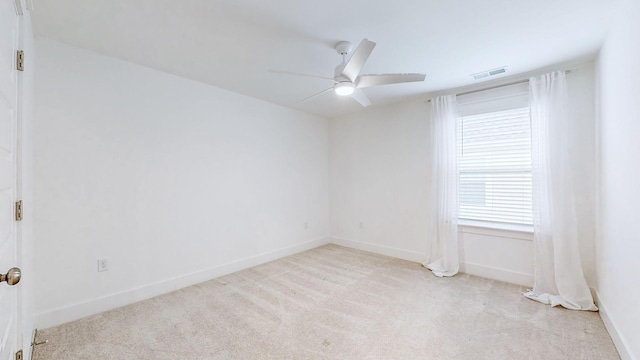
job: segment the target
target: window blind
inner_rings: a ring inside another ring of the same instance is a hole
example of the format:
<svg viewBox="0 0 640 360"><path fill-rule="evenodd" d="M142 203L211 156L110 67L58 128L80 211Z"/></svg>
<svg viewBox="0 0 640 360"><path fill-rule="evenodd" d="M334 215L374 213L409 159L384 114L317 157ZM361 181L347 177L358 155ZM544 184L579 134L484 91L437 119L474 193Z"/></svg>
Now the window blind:
<svg viewBox="0 0 640 360"><path fill-rule="evenodd" d="M530 109L527 107L503 111L459 117L457 126L458 138L459 218L471 220L515 224L532 225L532 194Z"/></svg>

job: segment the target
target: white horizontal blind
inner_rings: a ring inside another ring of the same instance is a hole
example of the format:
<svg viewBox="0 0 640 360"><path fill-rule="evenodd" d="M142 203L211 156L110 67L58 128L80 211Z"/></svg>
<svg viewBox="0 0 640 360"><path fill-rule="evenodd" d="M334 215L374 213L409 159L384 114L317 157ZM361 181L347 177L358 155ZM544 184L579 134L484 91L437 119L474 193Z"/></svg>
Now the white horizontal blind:
<svg viewBox="0 0 640 360"><path fill-rule="evenodd" d="M459 117L457 129L458 135L459 219L515 224L532 225L531 137L530 114L529 107L515 109L468 116Z"/></svg>

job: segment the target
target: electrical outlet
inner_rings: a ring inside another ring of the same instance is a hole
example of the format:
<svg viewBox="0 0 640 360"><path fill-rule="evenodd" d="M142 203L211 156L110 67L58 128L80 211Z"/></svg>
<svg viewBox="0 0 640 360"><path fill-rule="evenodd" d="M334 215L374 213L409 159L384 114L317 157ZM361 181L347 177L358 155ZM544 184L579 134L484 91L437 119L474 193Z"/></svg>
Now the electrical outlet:
<svg viewBox="0 0 640 360"><path fill-rule="evenodd" d="M304 225L304 229L307 230L308 228L308 222L305 222Z"/></svg>
<svg viewBox="0 0 640 360"><path fill-rule="evenodd" d="M109 270L109 266L108 259L99 259L97 260L98 264L98 272L102 272L107 271Z"/></svg>
<svg viewBox="0 0 640 360"><path fill-rule="evenodd" d="M362 229L363 229L363 224L362 220L359 224L359 228Z"/></svg>

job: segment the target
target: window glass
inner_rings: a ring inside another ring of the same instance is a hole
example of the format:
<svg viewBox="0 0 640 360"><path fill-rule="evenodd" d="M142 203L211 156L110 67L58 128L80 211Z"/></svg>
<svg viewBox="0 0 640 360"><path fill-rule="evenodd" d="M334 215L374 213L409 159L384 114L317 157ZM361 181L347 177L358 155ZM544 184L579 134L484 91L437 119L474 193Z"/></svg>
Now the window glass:
<svg viewBox="0 0 640 360"><path fill-rule="evenodd" d="M459 198L459 219L463 219L490 222L528 225L532 225L532 195L530 111L528 107L459 117L457 127Z"/></svg>

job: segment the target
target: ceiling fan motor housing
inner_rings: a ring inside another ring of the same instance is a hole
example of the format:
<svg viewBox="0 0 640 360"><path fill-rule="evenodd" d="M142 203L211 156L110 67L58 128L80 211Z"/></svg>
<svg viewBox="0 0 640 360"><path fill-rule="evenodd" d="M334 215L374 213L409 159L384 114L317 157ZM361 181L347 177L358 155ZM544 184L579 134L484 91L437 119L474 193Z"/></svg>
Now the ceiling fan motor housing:
<svg viewBox="0 0 640 360"><path fill-rule="evenodd" d="M342 74L346 64L345 62L342 63L336 66L334 74L334 81L337 83L345 81L350 81L348 82L352 81L346 77Z"/></svg>

